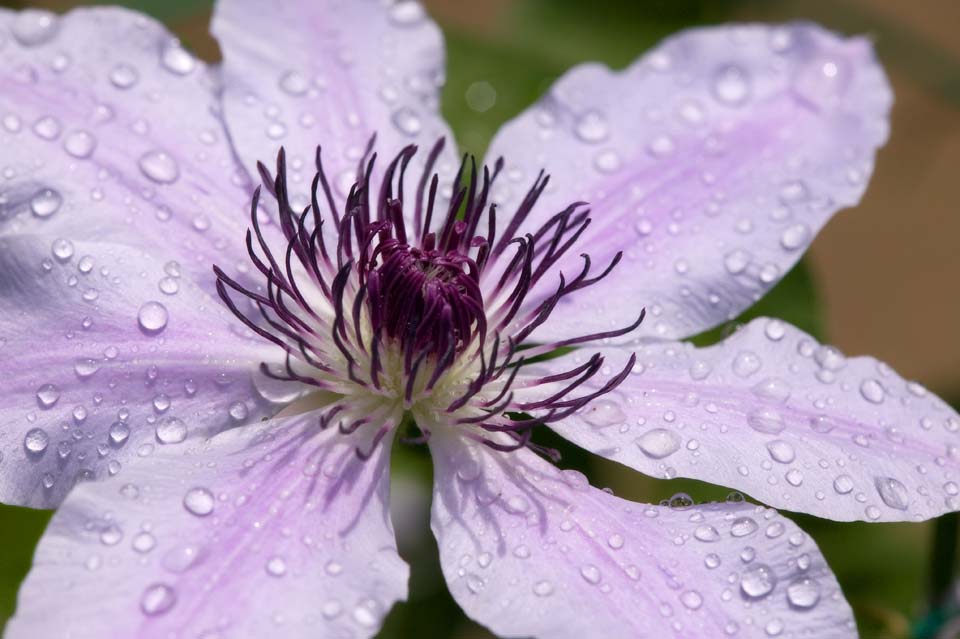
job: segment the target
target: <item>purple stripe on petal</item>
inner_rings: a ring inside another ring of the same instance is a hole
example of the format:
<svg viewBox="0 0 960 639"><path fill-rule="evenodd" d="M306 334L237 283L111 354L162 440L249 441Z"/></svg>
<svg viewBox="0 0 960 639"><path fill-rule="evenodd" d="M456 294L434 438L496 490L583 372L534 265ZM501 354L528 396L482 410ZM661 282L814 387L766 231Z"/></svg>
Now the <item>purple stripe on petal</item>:
<svg viewBox="0 0 960 639"><path fill-rule="evenodd" d="M56 507L76 481L126 475L127 469L162 449L177 448L191 436L206 436L270 414L295 397L300 388L288 383L284 389L256 372L260 363L282 355L240 333L230 314L183 273L178 262L162 260L142 250L118 244L72 241L54 236L0 237L0 374L4 396L0 409L0 501L37 507Z"/></svg>
<svg viewBox="0 0 960 639"><path fill-rule="evenodd" d="M584 476L574 471L561 471L525 449L506 455L440 432L430 442L436 466L432 526L438 541L444 575L456 600L469 616L501 636L558 639L589 637L676 637L680 639L732 636L757 639L783 635L849 639L857 636L852 615L835 579L813 541L788 520L767 509L743 503L694 505L678 498L672 507L632 503L590 486Z"/></svg>
<svg viewBox="0 0 960 639"><path fill-rule="evenodd" d="M53 234L72 240L114 240L142 246L168 259L179 259L185 272L199 276L196 280L212 292L211 263L240 261L245 255L242 243L247 221L250 182L236 161L217 113L218 80L203 63L184 50L169 32L151 18L119 8L78 9L62 16L38 11L0 13L0 33L6 44L0 50L0 146L3 150L3 178L0 184L0 236L27 233Z"/></svg>
<svg viewBox="0 0 960 639"><path fill-rule="evenodd" d="M577 316L578 333L602 331L629 324L643 306L651 315L641 329L647 335L681 339L735 316L773 286L801 256L805 247L835 211L858 203L871 173L876 150L887 138L891 91L869 43L863 38L844 39L811 24L779 26L741 25L695 29L671 38L621 73L586 64L567 73L538 104L505 126L493 142L488 158L505 157L510 178L496 193L500 217L511 214L542 168L551 176L550 185L521 231L534 229L573 201L589 202L593 221L581 240L597 264L606 264L621 250L624 259L604 281L561 302L552 318L531 337L544 343L571 335L562 313ZM581 269L575 250L557 265L569 277ZM557 280L545 277L539 297L549 295Z"/></svg>
<svg viewBox="0 0 960 639"><path fill-rule="evenodd" d="M960 508L958 473L960 454L960 415L917 383L905 381L887 365L869 357L846 357L834 347L822 345L798 329L774 319L756 319L721 343L701 350L685 343L650 343L598 349L610 370L587 383L600 386L633 352L638 356L632 372L619 387L568 418L549 426L583 448L656 477L690 477L738 489L772 506L838 520L896 521L923 520ZM592 353L584 352L538 364L543 374L563 370ZM533 389L526 393L547 395L549 388Z"/></svg>
<svg viewBox="0 0 960 639"><path fill-rule="evenodd" d="M321 145L333 197L342 203L348 195L372 136L376 134L377 174L405 146L414 142L426 148L414 158L411 174L419 174L429 149L440 136L447 140L436 167L447 185L457 166L457 156L450 130L437 111L444 70L444 46L441 32L416 1L389 3L376 0L297 0L271 5L255 0L225 0L217 4L212 29L224 53L224 111L232 140L245 166L254 171L257 161L270 163L280 145L285 146L289 160L291 199L298 211L309 203L309 186L315 170L315 149ZM407 185L412 194L417 185L412 182Z"/></svg>
<svg viewBox="0 0 960 639"><path fill-rule="evenodd" d="M61 636L67 630L72 637L163 639L169 637L281 637L295 639L372 636L395 601L405 598L408 568L397 554L388 508L389 442L377 448L367 462L359 461L354 447L366 445L361 436L345 437L333 429L320 433L315 413L224 433L191 449L188 455L161 450L122 478L77 487L54 517L37 550L34 567L21 589L18 608L5 633L9 639Z"/></svg>

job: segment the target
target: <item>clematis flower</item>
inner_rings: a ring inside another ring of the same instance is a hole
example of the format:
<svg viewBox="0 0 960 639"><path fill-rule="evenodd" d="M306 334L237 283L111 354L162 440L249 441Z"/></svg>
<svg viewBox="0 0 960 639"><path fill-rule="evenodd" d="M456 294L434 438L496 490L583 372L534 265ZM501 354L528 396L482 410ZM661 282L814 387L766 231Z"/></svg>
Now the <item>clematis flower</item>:
<svg viewBox="0 0 960 639"><path fill-rule="evenodd" d="M577 67L495 137L485 165L459 157L437 107L444 66L441 34L416 3L220 0L212 24L225 61L213 68L196 59L153 19L116 8L79 9L62 16L38 11L0 12L0 373L0 501L57 511L40 543L6 637L370 637L407 590L408 567L397 553L389 512L389 455L394 438L429 447L435 464L432 522L448 587L467 615L504 637L854 637L857 628L838 584L813 541L775 510L738 500L697 506L683 497L662 505L635 504L598 489L536 442L547 427L585 449L655 477L692 477L741 490L767 505L839 520L916 521L957 509L957 415L940 400L869 357L850 358L776 319L754 320L717 345L699 349L681 340L736 316L778 281L830 216L860 199L887 131L891 91L868 43L807 24L729 26L685 31L618 73L593 64Z"/></svg>

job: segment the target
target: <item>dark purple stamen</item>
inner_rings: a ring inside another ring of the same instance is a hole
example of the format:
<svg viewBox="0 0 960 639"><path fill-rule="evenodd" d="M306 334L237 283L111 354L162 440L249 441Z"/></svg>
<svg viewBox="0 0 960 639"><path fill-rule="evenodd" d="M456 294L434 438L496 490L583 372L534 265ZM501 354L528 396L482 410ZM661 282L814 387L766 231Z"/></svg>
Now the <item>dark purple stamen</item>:
<svg viewBox="0 0 960 639"><path fill-rule="evenodd" d="M591 275L592 261L584 253L582 269L571 279L557 272L557 288L537 285L580 238L591 222L585 203L577 202L560 211L534 232L516 236L550 180L542 171L498 238L496 206L489 202L493 186L503 167L502 159L479 172L473 157L463 157L446 210L439 210L439 177L432 172L445 144L441 138L430 150L411 205L404 201L404 177L417 148L406 146L386 167L375 194L371 185L377 158L372 139L358 167L356 180L339 212L317 148L310 204L300 212L290 205L284 149L278 153L275 176L261 163L258 167L265 191L277 202L279 229L286 243L280 251L270 245L258 218L261 188L254 193L246 242L251 261L264 279L260 285L247 286L215 266L218 293L230 310L251 330L286 351L285 372L260 367L268 377L300 382L345 395L356 386L384 390L386 356L399 353L403 376L401 388L392 390L407 408L436 385L457 361L467 362L470 378L463 381L461 394L444 408L450 415L472 405L468 414L452 415L450 422L468 430L468 435L499 451L528 447L553 458L557 452L531 443L532 427L566 417L619 384L634 366L634 359L599 388L583 386L600 372L604 359L598 354L570 371L538 381L560 385L549 397L535 402L515 402L515 381L525 359L517 356L519 346L547 320L560 300L605 278L622 258L619 253L597 274ZM627 334L643 321L642 311L636 323L621 329L539 345L523 354L529 358L556 348ZM334 424L348 435L374 420L349 414L341 404L325 413L320 428ZM396 423L381 425L372 440L375 446ZM243 311L231 297L231 291L247 298L250 306ZM484 433L509 433L511 441L487 437ZM412 210L412 228L408 228L403 211ZM431 431L421 428L423 442ZM357 453L367 457L373 449Z"/></svg>

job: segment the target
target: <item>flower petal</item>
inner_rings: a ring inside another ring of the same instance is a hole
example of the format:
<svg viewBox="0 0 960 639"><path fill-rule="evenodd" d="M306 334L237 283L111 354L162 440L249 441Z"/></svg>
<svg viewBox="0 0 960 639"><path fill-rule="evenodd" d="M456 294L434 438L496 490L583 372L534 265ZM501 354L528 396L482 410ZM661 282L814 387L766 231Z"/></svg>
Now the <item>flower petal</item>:
<svg viewBox="0 0 960 639"><path fill-rule="evenodd" d="M607 279L559 304L553 319L533 335L540 341L571 337L565 316L577 315L578 332L588 334L630 325L644 306L650 315L640 330L661 337L678 338L693 335L739 314L767 291L796 263L808 243L834 212L858 203L871 173L875 151L887 138L891 91L867 39L843 39L811 24L776 26L750 25L695 29L676 35L620 73L595 65L579 66L560 79L541 102L505 126L493 142L488 158L505 157L509 187L498 196L511 210L541 168L551 175L551 185L520 232L533 230L577 199L590 203L593 223L578 242L600 271L621 250L624 259ZM582 269L580 251L572 251L558 265L570 278ZM556 278L544 278L545 294L556 288Z"/></svg>
<svg viewBox="0 0 960 639"><path fill-rule="evenodd" d="M170 637L371 637L394 602L405 597L408 569L397 553L388 511L389 443L377 448L370 459L362 462L354 452L363 436L343 436L334 428L319 432L316 413L226 432L182 455L163 450L136 467L126 478L78 486L55 515L38 548L35 563L20 592L18 609L5 634L10 639L44 636L165 638Z"/></svg>
<svg viewBox="0 0 960 639"><path fill-rule="evenodd" d="M287 152L292 200L306 206L315 169L316 146L323 146L324 167L335 197L341 204L350 189L371 136L375 133L379 167L383 169L405 145L413 143L430 148L442 135L447 145L438 165L445 175L457 166L456 150L450 131L437 111L444 70L444 48L442 34L417 1L385 2L378 0L298 0L271 5L255 0L223 0L217 3L212 28L224 54L224 106L227 123L239 156L254 175L257 161L269 164L282 144ZM428 152L423 148L410 168L421 166Z"/></svg>
<svg viewBox="0 0 960 639"><path fill-rule="evenodd" d="M275 411L267 400L280 404L293 398L281 395L256 373L258 365L276 355L259 340L252 340L238 332L225 308L179 271L179 264L121 244L70 241L53 236L0 237L0 379L3 383L3 398L0 404L0 498L2 502L41 507L55 507L78 479L93 479L115 474L158 448L173 447L191 435L208 435Z"/></svg>
<svg viewBox="0 0 960 639"><path fill-rule="evenodd" d="M432 525L439 545L443 570L452 593L467 614L501 636L534 636L544 639L588 637L667 636L688 639L734 635L740 637L805 636L840 638L857 636L851 613L835 579L812 540L777 512L740 502L676 508L632 503L591 487L584 476L574 471L561 471L527 450L503 454L447 434L430 440L436 466Z"/></svg>
<svg viewBox="0 0 960 639"><path fill-rule="evenodd" d="M0 235L43 232L72 240L119 240L150 248L181 263L208 291L214 291L210 263L232 264L246 257L243 241L249 218L249 181L235 160L217 113L216 81L204 64L188 54L160 24L145 16L119 8L78 9L62 16L39 10L0 11L0 146L4 150L0 166Z"/></svg>
<svg viewBox="0 0 960 639"><path fill-rule="evenodd" d="M804 512L836 520L920 521L959 509L960 417L947 404L917 384L905 381L885 364L869 357L847 358L833 347L820 344L803 332L780 321L764 318L751 321L722 343L701 349L682 343L653 343L600 349L610 370L619 371L634 351L638 357L632 373L617 389L587 405L581 412L550 426L564 437L593 452L654 476L690 477L739 489L774 507ZM570 367L570 357L542 363L546 372ZM602 385L604 374L589 383Z"/></svg>

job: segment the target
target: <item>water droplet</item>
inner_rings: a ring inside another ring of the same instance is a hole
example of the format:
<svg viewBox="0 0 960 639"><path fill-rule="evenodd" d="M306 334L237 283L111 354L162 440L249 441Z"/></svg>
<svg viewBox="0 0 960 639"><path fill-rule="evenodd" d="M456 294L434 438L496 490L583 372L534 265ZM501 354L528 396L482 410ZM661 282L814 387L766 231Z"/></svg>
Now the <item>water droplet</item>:
<svg viewBox="0 0 960 639"><path fill-rule="evenodd" d="M401 2L393 3L389 11L389 18L392 23L401 27L411 27L421 23L425 19L426 15L422 6L417 2Z"/></svg>
<svg viewBox="0 0 960 639"><path fill-rule="evenodd" d="M214 498L211 492L205 488L201 487L196 487L189 490L185 495L183 501L184 507L191 513L197 516L205 516L209 515L213 512L215 503Z"/></svg>
<svg viewBox="0 0 960 639"><path fill-rule="evenodd" d="M750 535L758 529L757 523L751 517L739 517L732 522L731 527L731 535L738 538Z"/></svg>
<svg viewBox="0 0 960 639"><path fill-rule="evenodd" d="M150 552L156 545L156 539L150 532L142 531L133 537L131 545L136 552L143 554Z"/></svg>
<svg viewBox="0 0 960 639"><path fill-rule="evenodd" d="M534 584L533 589L534 594L540 597L546 597L552 595L554 591L554 587L552 583L548 581L544 580L540 580Z"/></svg>
<svg viewBox="0 0 960 639"><path fill-rule="evenodd" d="M703 597L695 590L689 590L681 593L680 599L683 605L690 610L697 610L703 605Z"/></svg>
<svg viewBox="0 0 960 639"><path fill-rule="evenodd" d="M28 47L40 45L50 41L56 35L58 28L58 16L50 11L30 9L26 9L17 14L11 26L11 31L15 39L21 44Z"/></svg>
<svg viewBox="0 0 960 639"><path fill-rule="evenodd" d="M833 482L834 490L839 494L849 494L854 488L853 478L848 475L844 474L836 477Z"/></svg>
<svg viewBox="0 0 960 639"><path fill-rule="evenodd" d="M408 107L402 107L393 112L391 119L396 127L403 133L412 137L418 134L423 127L420 117L414 110Z"/></svg>
<svg viewBox="0 0 960 639"><path fill-rule="evenodd" d="M281 557L276 556L269 558L265 565L266 572L271 576L276 577L281 577L285 575L287 571L287 566L286 561Z"/></svg>
<svg viewBox="0 0 960 639"><path fill-rule="evenodd" d="M171 39L162 47L160 55L163 67L169 71L177 75L186 75L193 71L196 66L196 60L192 54L185 50L177 39Z"/></svg>
<svg viewBox="0 0 960 639"><path fill-rule="evenodd" d="M228 412L232 420L236 422L241 422L247 418L248 414L248 409L245 403L241 401L237 401L230 405Z"/></svg>
<svg viewBox="0 0 960 639"><path fill-rule="evenodd" d="M156 583L147 587L142 594L140 603L141 609L146 615L153 616L161 615L169 611L176 604L176 592L171 586L161 583Z"/></svg>
<svg viewBox="0 0 960 639"><path fill-rule="evenodd" d="M800 577L791 582L787 588L787 599L791 606L802 609L806 609L813 608L818 602L820 598L820 588L819 583L812 579L807 577Z"/></svg>
<svg viewBox="0 0 960 639"><path fill-rule="evenodd" d="M81 358L74 361L74 369L75 373L79 378L83 379L93 376L99 369L99 363L95 360L91 358Z"/></svg>
<svg viewBox="0 0 960 639"><path fill-rule="evenodd" d="M179 166L175 159L166 152L158 150L152 150L143 154L138 161L138 165L141 171L146 177L155 182L162 184L169 184L175 182L178 178L180 173Z"/></svg>
<svg viewBox="0 0 960 639"><path fill-rule="evenodd" d="M803 476L802 472L796 469L791 469L785 474L785 478L788 483L792 486L796 487L800 486L803 482Z"/></svg>
<svg viewBox="0 0 960 639"><path fill-rule="evenodd" d="M782 233L780 241L782 247L787 250L796 250L806 245L809 241L811 234L810 228L805 224L799 223L787 227Z"/></svg>
<svg viewBox="0 0 960 639"><path fill-rule="evenodd" d="M753 393L761 398L775 401L781 403L785 402L789 397L791 393L791 388L788 382L780 378L773 377L769 377L757 383L752 389Z"/></svg>
<svg viewBox="0 0 960 639"><path fill-rule="evenodd" d="M679 435L672 430L659 428L655 428L648 431L638 438L635 442L644 454L654 459L661 459L670 456L680 448L682 441Z"/></svg>
<svg viewBox="0 0 960 639"><path fill-rule="evenodd" d="M168 320L168 313L166 307L161 303L154 301L150 301L141 306L138 313L138 323L142 331L149 335L155 335L161 332L166 328Z"/></svg>
<svg viewBox="0 0 960 639"><path fill-rule="evenodd" d="M123 538L123 531L115 524L111 524L101 530L100 535L100 539L101 543L107 546L113 546L118 544Z"/></svg>
<svg viewBox="0 0 960 639"><path fill-rule="evenodd" d="M169 416L161 420L156 427L155 432L156 439L163 444L175 444L183 442L186 438L188 433L187 425L177 417Z"/></svg>
<svg viewBox="0 0 960 639"><path fill-rule="evenodd" d="M711 543L720 540L720 534L715 527L708 525L701 525L696 528L694 532L694 538L702 542Z"/></svg>
<svg viewBox="0 0 960 639"><path fill-rule="evenodd" d="M623 547L625 542L623 536L617 533L613 533L608 539L608 545L613 549L617 550Z"/></svg>
<svg viewBox="0 0 960 639"><path fill-rule="evenodd" d="M38 456L44 453L48 446L49 442L49 437L43 429L39 428L33 428L26 433L24 439L24 447L29 454Z"/></svg>
<svg viewBox="0 0 960 639"><path fill-rule="evenodd" d="M296 70L289 70L282 75L279 80L279 86L281 90L290 95L299 96L306 94L309 88L309 83L306 77Z"/></svg>
<svg viewBox="0 0 960 639"><path fill-rule="evenodd" d="M120 63L113 68L109 75L109 80L115 87L126 90L134 86L139 81L139 72L131 65L124 63Z"/></svg>
<svg viewBox="0 0 960 639"><path fill-rule="evenodd" d="M39 406L44 409L48 409L56 404L60 397L60 391L55 385L48 383L39 387L36 392L37 401Z"/></svg>
<svg viewBox="0 0 960 639"><path fill-rule="evenodd" d="M909 503L909 494L906 487L897 479L889 477L875 477L875 486L881 498L886 505L897 510L907 510Z"/></svg>
<svg viewBox="0 0 960 639"><path fill-rule="evenodd" d="M712 87L713 94L719 101L728 105L738 106L744 103L749 97L751 90L751 79L748 73L740 67L735 65L727 65L718 70L714 77Z"/></svg>
<svg viewBox="0 0 960 639"><path fill-rule="evenodd" d="M772 568L766 564L756 563L749 566L741 575L740 587L743 594L752 599L757 599L765 597L771 593L777 582L777 578Z"/></svg>
<svg viewBox="0 0 960 639"><path fill-rule="evenodd" d="M875 404L879 404L884 401L885 393L884 389L876 379L865 379L860 386L860 394L868 401Z"/></svg>
<svg viewBox="0 0 960 639"><path fill-rule="evenodd" d="M783 440L775 440L767 443L768 451L772 459L780 463L787 464L793 462L795 458L795 451L793 446L789 443Z"/></svg>
<svg viewBox="0 0 960 639"><path fill-rule="evenodd" d="M34 195L30 201L30 207L33 214L39 218L47 218L51 216L59 210L63 203L63 198L59 192L51 189L43 189Z"/></svg>
<svg viewBox="0 0 960 639"><path fill-rule="evenodd" d="M54 140L59 136L62 130L62 126L57 119L51 116L45 116L38 119L33 125L32 129L37 136L45 140Z"/></svg>
<svg viewBox="0 0 960 639"><path fill-rule="evenodd" d="M169 277L165 277L158 281L158 287L161 292L167 295L174 295L179 291L180 285L176 278Z"/></svg>
<svg viewBox="0 0 960 639"><path fill-rule="evenodd" d="M736 275L742 273L749 265L752 259L750 254L745 251L737 249L726 254L724 258L724 265L727 271L732 275Z"/></svg>
<svg viewBox="0 0 960 639"><path fill-rule="evenodd" d="M54 241L51 247L51 251L53 255L58 261L65 262L69 260L74 254L74 244L68 240L62 238L54 240Z"/></svg>
<svg viewBox="0 0 960 639"><path fill-rule="evenodd" d="M753 429L759 432L769 434L778 434L785 429L785 424L781 415L776 411L770 408L764 407L752 409L747 415L747 423Z"/></svg>
<svg viewBox="0 0 960 639"><path fill-rule="evenodd" d="M590 110L582 114L577 120L575 126L575 132L578 138L589 143L599 143L606 139L609 135L609 131L606 119L601 112L594 110Z"/></svg>
<svg viewBox="0 0 960 639"><path fill-rule="evenodd" d="M352 616L355 622L364 627L371 628L376 626L379 622L379 607L376 601L368 599L353 609Z"/></svg>
<svg viewBox="0 0 960 639"><path fill-rule="evenodd" d="M599 569L594 564L589 564L581 567L580 573L584 580L591 584L598 584L601 579L601 574Z"/></svg>
<svg viewBox="0 0 960 639"><path fill-rule="evenodd" d="M616 402L608 400L599 400L589 404L582 415L584 420L592 426L600 428L624 423L626 420L626 415Z"/></svg>
<svg viewBox="0 0 960 639"><path fill-rule="evenodd" d="M852 73L848 63L842 59L821 58L814 58L802 68L795 78L793 86L794 91L804 104L816 110L824 110L830 107L845 91L850 81Z"/></svg>
<svg viewBox="0 0 960 639"><path fill-rule="evenodd" d="M93 134L83 130L79 130L71 133L64 139L64 148L67 153L72 156L79 159L84 159L91 156L96 147L97 141Z"/></svg>
<svg viewBox="0 0 960 639"><path fill-rule="evenodd" d="M762 367L762 362L758 355L751 351L740 351L733 360L732 366L734 373L741 377L747 377L758 371Z"/></svg>

